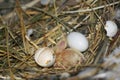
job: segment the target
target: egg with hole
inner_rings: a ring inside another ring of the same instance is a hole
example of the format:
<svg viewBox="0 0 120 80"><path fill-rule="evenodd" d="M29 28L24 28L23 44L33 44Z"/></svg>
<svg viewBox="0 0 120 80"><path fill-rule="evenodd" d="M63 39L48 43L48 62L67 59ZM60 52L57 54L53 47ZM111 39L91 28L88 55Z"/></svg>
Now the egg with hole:
<svg viewBox="0 0 120 80"><path fill-rule="evenodd" d="M76 32L72 32L68 34L67 37L67 41L70 48L76 49L80 51L81 52L85 52L83 51L87 50L89 45L88 40L82 33Z"/></svg>
<svg viewBox="0 0 120 80"><path fill-rule="evenodd" d="M39 48L35 53L35 57L34 55L35 62L39 65L43 67L49 67L53 65L55 61L55 57L53 49L46 47L42 48Z"/></svg>
<svg viewBox="0 0 120 80"><path fill-rule="evenodd" d="M118 28L116 24L117 23L115 23L112 21L106 21L105 29L107 33L107 36L110 37L110 38L115 36L118 30Z"/></svg>

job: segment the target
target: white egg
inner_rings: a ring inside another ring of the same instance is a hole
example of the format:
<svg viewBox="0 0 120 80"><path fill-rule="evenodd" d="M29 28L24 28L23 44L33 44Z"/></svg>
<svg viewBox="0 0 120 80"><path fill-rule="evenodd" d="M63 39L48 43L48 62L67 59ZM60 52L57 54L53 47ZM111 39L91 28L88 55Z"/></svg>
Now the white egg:
<svg viewBox="0 0 120 80"><path fill-rule="evenodd" d="M87 50L89 43L88 45L88 41L86 37L82 34L78 32L70 32L72 33L68 34L67 38L68 44L70 47L78 50L82 52L86 50Z"/></svg>
<svg viewBox="0 0 120 80"><path fill-rule="evenodd" d="M34 58L37 64L43 67L49 67L53 65L55 61L55 57L53 49L52 49L45 47L43 48L41 48L36 51L35 54Z"/></svg>
<svg viewBox="0 0 120 80"><path fill-rule="evenodd" d="M110 37L114 37L116 34L118 30L118 28L116 24L112 21L106 21L105 29L107 33L107 36Z"/></svg>

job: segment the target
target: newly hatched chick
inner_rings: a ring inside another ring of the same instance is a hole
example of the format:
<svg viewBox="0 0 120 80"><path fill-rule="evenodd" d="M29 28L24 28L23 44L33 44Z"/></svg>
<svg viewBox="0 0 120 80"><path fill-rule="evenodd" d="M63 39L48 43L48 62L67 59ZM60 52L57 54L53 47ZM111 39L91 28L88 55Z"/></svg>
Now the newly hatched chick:
<svg viewBox="0 0 120 80"><path fill-rule="evenodd" d="M62 68L67 69L74 67L77 65L80 65L83 61L84 63L85 57L84 56L80 51L70 48L65 49L67 46L66 40L62 40L57 44L56 49L56 59L55 66Z"/></svg>

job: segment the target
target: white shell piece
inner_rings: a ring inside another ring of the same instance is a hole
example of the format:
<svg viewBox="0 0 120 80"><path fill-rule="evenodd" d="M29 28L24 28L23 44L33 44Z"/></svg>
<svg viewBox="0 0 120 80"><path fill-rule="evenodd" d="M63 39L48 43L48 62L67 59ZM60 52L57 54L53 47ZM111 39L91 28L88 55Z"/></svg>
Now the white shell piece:
<svg viewBox="0 0 120 80"><path fill-rule="evenodd" d="M78 50L82 52L86 50L87 49L89 44L88 45L88 41L86 37L82 34L78 32L70 32L72 33L68 34L67 38L68 44L70 47Z"/></svg>
<svg viewBox="0 0 120 80"><path fill-rule="evenodd" d="M35 56L34 57L37 64L43 67L49 67L53 65L55 61L55 57L54 52L52 49L45 47L46 48L42 48L38 49L35 53Z"/></svg>
<svg viewBox="0 0 120 80"><path fill-rule="evenodd" d="M107 33L107 36L110 37L114 37L116 34L118 30L118 28L116 24L112 21L106 21L106 24L105 29Z"/></svg>
<svg viewBox="0 0 120 80"><path fill-rule="evenodd" d="M33 29L28 29L27 34L27 35L29 38L32 33L33 35Z"/></svg>
<svg viewBox="0 0 120 80"><path fill-rule="evenodd" d="M50 2L50 0L41 0L41 4L44 5L48 5Z"/></svg>
<svg viewBox="0 0 120 80"><path fill-rule="evenodd" d="M117 9L115 13L115 17L116 19L120 19L120 9Z"/></svg>
<svg viewBox="0 0 120 80"><path fill-rule="evenodd" d="M68 72L63 72L65 73L61 73L60 78L61 79L67 78L71 76L70 75Z"/></svg>

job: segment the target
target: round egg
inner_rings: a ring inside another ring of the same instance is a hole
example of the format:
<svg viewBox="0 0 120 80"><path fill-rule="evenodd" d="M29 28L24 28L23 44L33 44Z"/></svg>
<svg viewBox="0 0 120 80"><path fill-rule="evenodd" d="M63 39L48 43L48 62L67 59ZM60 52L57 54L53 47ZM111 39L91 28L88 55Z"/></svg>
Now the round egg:
<svg viewBox="0 0 120 80"><path fill-rule="evenodd" d="M44 67L49 67L53 65L55 61L55 57L53 49L52 49L45 47L43 48L41 48L36 51L35 54L34 58L36 63L41 66Z"/></svg>
<svg viewBox="0 0 120 80"><path fill-rule="evenodd" d="M110 37L114 37L116 34L118 30L118 28L116 24L112 21L106 21L105 29L107 33L107 36Z"/></svg>
<svg viewBox="0 0 120 80"><path fill-rule="evenodd" d="M67 40L69 47L76 49L82 52L86 50L87 50L89 44L87 38L82 34L78 32L71 32L69 35L68 33Z"/></svg>

